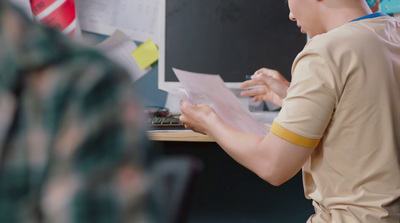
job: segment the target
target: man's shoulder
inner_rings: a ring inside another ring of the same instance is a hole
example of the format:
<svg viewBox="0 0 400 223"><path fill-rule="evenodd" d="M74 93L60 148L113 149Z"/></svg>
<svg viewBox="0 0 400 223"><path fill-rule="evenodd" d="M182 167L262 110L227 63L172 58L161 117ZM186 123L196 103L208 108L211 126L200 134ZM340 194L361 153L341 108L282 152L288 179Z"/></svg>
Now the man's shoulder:
<svg viewBox="0 0 400 223"><path fill-rule="evenodd" d="M327 59L334 59L336 55L342 55L347 52L352 53L350 52L357 53L367 51L369 47L373 47L376 40L378 38L376 34L366 27L355 24L351 24L349 23L323 34L318 35L309 40L309 41L304 48L302 53L306 55L311 54L317 54Z"/></svg>
<svg viewBox="0 0 400 223"><path fill-rule="evenodd" d="M307 48L315 48L322 47L331 51L340 50L349 50L359 48L357 47L363 48L371 46L371 41L373 43L377 41L385 28L390 23L397 22L392 17L387 16L385 17L349 22L341 26L331 30L323 34L318 35L311 39L307 45Z"/></svg>
<svg viewBox="0 0 400 223"><path fill-rule="evenodd" d="M362 34L361 34L360 30L355 30L351 27L347 26L347 24L332 30L326 33L318 35L311 39L307 45L307 48L321 48L319 47L326 49L330 47L337 49L338 47L346 45L355 40L360 36L364 35Z"/></svg>

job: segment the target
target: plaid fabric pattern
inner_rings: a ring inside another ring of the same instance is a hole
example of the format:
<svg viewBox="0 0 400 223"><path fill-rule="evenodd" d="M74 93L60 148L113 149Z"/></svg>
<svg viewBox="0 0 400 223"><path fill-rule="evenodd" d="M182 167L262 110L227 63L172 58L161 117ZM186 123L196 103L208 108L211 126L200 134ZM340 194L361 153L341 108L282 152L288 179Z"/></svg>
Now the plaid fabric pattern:
<svg viewBox="0 0 400 223"><path fill-rule="evenodd" d="M61 34L34 24L19 14L9 5L1 1L0 6L0 185L0 222L97 222L146 222L147 217L143 207L146 191L147 177L143 162L146 149L149 145L146 139L143 111L132 89L132 83L125 71L96 51L77 44Z"/></svg>

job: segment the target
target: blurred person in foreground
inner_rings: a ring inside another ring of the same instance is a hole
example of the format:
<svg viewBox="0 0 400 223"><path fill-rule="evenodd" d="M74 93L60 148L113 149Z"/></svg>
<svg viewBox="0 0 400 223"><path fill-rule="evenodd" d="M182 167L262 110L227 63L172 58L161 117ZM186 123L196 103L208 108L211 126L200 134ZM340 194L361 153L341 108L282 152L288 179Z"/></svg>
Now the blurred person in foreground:
<svg viewBox="0 0 400 223"><path fill-rule="evenodd" d="M210 106L203 104L192 105L186 102L181 102L182 115L180 119L187 127L210 136L234 159L273 185L279 185L289 180L302 168L304 189L306 197L312 200L315 212L307 222L364 223L381 222L400 223L400 22L382 12L373 13L364 0L287 0L290 11L289 18L296 22L301 31L309 36L310 40L296 58L293 64L291 84L278 71L265 68L256 71L251 80L242 83L243 89L262 84L266 87L246 90L242 92L242 96L254 96L253 100L269 100L282 107L269 132L265 137L248 134L238 131L222 121Z"/></svg>
<svg viewBox="0 0 400 223"><path fill-rule="evenodd" d="M148 178L144 162L147 145L142 107L132 88L132 81L125 71L96 51L72 42L69 38L53 30L36 24L27 19L13 7L4 1L0 1L0 222L133 222L148 222L149 216L144 207L145 195L147 190Z"/></svg>

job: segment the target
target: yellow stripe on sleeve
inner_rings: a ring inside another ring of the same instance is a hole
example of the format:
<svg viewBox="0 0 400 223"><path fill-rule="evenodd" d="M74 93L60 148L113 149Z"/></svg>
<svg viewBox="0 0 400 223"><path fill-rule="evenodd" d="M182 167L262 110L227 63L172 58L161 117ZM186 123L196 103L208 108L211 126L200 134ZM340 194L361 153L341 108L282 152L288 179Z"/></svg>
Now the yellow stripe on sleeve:
<svg viewBox="0 0 400 223"><path fill-rule="evenodd" d="M318 144L320 140L321 139L312 139L301 136L288 130L284 128L274 121L271 127L270 131L285 140L295 144L298 145L310 148L315 148Z"/></svg>

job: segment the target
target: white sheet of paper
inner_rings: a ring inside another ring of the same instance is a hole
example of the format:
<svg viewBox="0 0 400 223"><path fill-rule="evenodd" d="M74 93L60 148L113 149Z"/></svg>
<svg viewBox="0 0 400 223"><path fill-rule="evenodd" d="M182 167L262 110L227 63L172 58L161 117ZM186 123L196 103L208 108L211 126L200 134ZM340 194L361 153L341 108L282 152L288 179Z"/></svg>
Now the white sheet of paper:
<svg viewBox="0 0 400 223"><path fill-rule="evenodd" d="M79 0L75 0L77 5L77 10L79 17L79 21L82 30L105 35L110 35L117 29L124 31L131 39L143 42L149 39L153 39L153 42L158 43L158 18L159 0Z"/></svg>
<svg viewBox="0 0 400 223"><path fill-rule="evenodd" d="M193 103L190 99L185 90L186 89L180 88L170 88L163 86L165 87L160 88L160 89L165 91L174 96L182 100L187 101L193 104Z"/></svg>
<svg viewBox="0 0 400 223"><path fill-rule="evenodd" d="M102 42L96 46L105 53L109 58L118 63L126 69L132 78L133 82L137 80L147 73L152 68L150 67L146 69L142 70L137 63L132 55L132 53L137 47L135 43L123 32L117 29L114 33Z"/></svg>
<svg viewBox="0 0 400 223"><path fill-rule="evenodd" d="M251 115L249 111L245 109L238 99L227 87L219 75L201 74L177 69L173 68L174 72L186 91L187 95L193 104L204 103L210 105L225 123L243 132L261 135L261 136L265 136L269 130L268 126L258 121Z"/></svg>

